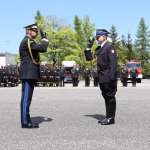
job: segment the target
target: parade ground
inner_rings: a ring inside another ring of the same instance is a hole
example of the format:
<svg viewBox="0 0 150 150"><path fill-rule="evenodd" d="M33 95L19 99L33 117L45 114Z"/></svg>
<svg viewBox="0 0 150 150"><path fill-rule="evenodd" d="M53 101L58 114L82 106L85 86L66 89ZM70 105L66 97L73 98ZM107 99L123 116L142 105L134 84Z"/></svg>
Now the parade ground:
<svg viewBox="0 0 150 150"><path fill-rule="evenodd" d="M37 129L22 129L20 123L20 110L21 88L21 84L17 87L10 87L0 88L0 150L146 150L150 149L150 80L142 80L142 83L137 83L137 87L132 87L130 82L127 87L123 87L119 80L118 85L118 91L116 96L117 100L116 124L107 126L98 125L98 120L103 118L105 114L105 107L103 99L100 92L99 87L93 87L93 83L92 81L90 87L84 87L84 81L80 82L78 87L72 87L72 84L66 84L65 87L35 87L30 112L33 121L38 122L40 127Z"/></svg>

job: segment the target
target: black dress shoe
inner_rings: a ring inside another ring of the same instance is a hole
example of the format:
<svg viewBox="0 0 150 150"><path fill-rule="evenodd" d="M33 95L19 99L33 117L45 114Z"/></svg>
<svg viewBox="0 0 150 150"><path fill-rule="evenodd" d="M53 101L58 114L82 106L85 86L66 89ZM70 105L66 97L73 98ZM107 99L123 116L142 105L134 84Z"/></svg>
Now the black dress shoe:
<svg viewBox="0 0 150 150"><path fill-rule="evenodd" d="M23 123L22 128L39 128L39 125L35 123L29 123L28 124L24 124Z"/></svg>
<svg viewBox="0 0 150 150"><path fill-rule="evenodd" d="M98 123L100 123L104 122L107 118L102 119L104 120L99 120Z"/></svg>
<svg viewBox="0 0 150 150"><path fill-rule="evenodd" d="M104 119L102 122L101 120L101 125L106 125L115 124L115 119L113 118L108 118Z"/></svg>

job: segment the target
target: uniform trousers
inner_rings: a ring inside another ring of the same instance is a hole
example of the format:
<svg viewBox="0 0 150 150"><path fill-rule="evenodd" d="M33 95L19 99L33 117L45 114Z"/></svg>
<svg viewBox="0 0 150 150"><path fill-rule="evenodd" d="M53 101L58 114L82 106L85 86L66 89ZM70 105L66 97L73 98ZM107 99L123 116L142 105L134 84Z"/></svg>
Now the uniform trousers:
<svg viewBox="0 0 150 150"><path fill-rule="evenodd" d="M60 86L62 87L63 86L64 88L64 77L60 77Z"/></svg>
<svg viewBox="0 0 150 150"><path fill-rule="evenodd" d="M136 86L136 77L132 77L132 85L135 86Z"/></svg>
<svg viewBox="0 0 150 150"><path fill-rule="evenodd" d="M117 91L117 82L115 79L113 82L99 83L100 85L100 90L102 91L102 95L105 100L106 112L106 117L110 118L114 118L115 117L116 107L116 99L115 95Z"/></svg>
<svg viewBox="0 0 150 150"><path fill-rule="evenodd" d="M72 79L73 85L74 87L78 86L78 79L79 78L75 77L73 78Z"/></svg>
<svg viewBox="0 0 150 150"><path fill-rule="evenodd" d="M90 77L85 77L85 86L90 86Z"/></svg>
<svg viewBox="0 0 150 150"><path fill-rule="evenodd" d="M30 106L32 99L32 97L34 89L34 85L36 84L36 80L22 80L22 89L21 104L21 124L24 125L30 123L31 121L29 111L30 113Z"/></svg>
<svg viewBox="0 0 150 150"><path fill-rule="evenodd" d="M98 82L99 78L98 77L94 77L94 86L97 87L98 86Z"/></svg>
<svg viewBox="0 0 150 150"><path fill-rule="evenodd" d="M123 86L127 86L127 78L122 78L122 80Z"/></svg>

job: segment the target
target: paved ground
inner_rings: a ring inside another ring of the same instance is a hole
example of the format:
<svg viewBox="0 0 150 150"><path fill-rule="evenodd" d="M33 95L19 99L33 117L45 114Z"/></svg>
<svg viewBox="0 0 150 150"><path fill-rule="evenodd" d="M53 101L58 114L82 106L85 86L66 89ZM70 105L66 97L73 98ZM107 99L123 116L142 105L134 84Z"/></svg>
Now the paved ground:
<svg viewBox="0 0 150 150"><path fill-rule="evenodd" d="M73 87L70 83L63 88L59 87L48 88L36 87L34 92L33 101L31 107L31 111L32 119L40 123L40 129L20 129L20 103L21 89L20 87L10 88L0 88L0 150L71 150L146 150L150 149L150 80L143 80L143 82L136 87L132 87L130 83L128 87L122 87L119 81L118 85L117 104L116 125L102 126L96 122L101 118L102 118L105 113L104 101L100 93L99 88L92 87L85 87L83 82L80 83L79 87Z"/></svg>

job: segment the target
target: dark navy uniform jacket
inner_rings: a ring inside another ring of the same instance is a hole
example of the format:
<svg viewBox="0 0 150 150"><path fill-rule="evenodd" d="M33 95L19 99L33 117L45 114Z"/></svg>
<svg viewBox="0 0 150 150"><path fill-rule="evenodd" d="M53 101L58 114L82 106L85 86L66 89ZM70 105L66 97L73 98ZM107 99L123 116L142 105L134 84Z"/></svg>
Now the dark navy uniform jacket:
<svg viewBox="0 0 150 150"><path fill-rule="evenodd" d="M100 83L111 82L109 81L116 80L117 78L117 56L116 51L112 44L108 42L106 42L102 47L98 46L96 49L94 54L97 60L97 68L98 72L99 80ZM87 60L91 60L92 59L91 56L90 51L86 51L88 52L85 52L85 55Z"/></svg>
<svg viewBox="0 0 150 150"><path fill-rule="evenodd" d="M117 78L117 56L116 51L112 44L111 44L108 42L106 42L102 47L98 46L95 51L95 55L94 53L95 57L96 55L97 61L98 72L100 83L110 82L112 80L116 80Z"/></svg>
<svg viewBox="0 0 150 150"><path fill-rule="evenodd" d="M128 70L126 69L122 69L121 72L121 78L127 78L128 76Z"/></svg>
<svg viewBox="0 0 150 150"><path fill-rule="evenodd" d="M91 73L90 70L85 70L84 75L85 78L90 78L91 77Z"/></svg>
<svg viewBox="0 0 150 150"><path fill-rule="evenodd" d="M65 75L64 69L61 69L59 72L59 77L64 78L64 73Z"/></svg>
<svg viewBox="0 0 150 150"><path fill-rule="evenodd" d="M137 69L131 69L130 75L132 75L130 76L136 78L138 75Z"/></svg>
<svg viewBox="0 0 150 150"><path fill-rule="evenodd" d="M26 35L21 42L19 49L20 57L21 61L20 68L20 79L31 79L38 80L40 76L40 65L37 65L33 63L31 57L29 53L28 44L28 38ZM43 53L47 51L48 43L47 41L43 40L42 40L41 44L37 44L34 40L30 39L30 43L32 54L34 59L38 61L37 62L39 61L39 52Z"/></svg>

